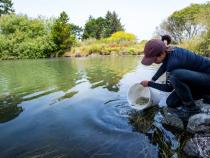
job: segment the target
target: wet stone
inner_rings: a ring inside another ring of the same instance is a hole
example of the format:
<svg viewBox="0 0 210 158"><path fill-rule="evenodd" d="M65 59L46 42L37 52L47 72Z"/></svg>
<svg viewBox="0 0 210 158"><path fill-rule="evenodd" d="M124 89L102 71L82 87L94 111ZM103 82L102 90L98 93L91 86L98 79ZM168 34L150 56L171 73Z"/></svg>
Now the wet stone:
<svg viewBox="0 0 210 158"><path fill-rule="evenodd" d="M162 124L166 126L181 130L184 130L184 126L182 121L178 116L174 114L171 108L164 108L162 111L163 115Z"/></svg>
<svg viewBox="0 0 210 158"><path fill-rule="evenodd" d="M185 145L183 151L184 149L185 154L189 157L198 157L209 158L210 156L210 135L196 135L188 141L187 142Z"/></svg>
<svg viewBox="0 0 210 158"><path fill-rule="evenodd" d="M201 109L202 112L210 115L210 105L206 106L203 106Z"/></svg>
<svg viewBox="0 0 210 158"><path fill-rule="evenodd" d="M201 133L210 134L210 116L209 114L201 113L199 114L197 114L191 117L189 120L187 127L187 131L193 133Z"/></svg>
<svg viewBox="0 0 210 158"><path fill-rule="evenodd" d="M201 111L201 113L210 114L210 104L203 103L203 101L201 100L199 100L195 102L198 107L200 107Z"/></svg>

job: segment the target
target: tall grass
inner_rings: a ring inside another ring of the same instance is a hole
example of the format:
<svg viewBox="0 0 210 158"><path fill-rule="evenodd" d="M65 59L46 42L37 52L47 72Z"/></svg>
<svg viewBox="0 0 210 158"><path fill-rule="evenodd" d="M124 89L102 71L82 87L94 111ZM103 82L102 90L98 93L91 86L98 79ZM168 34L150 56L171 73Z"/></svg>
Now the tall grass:
<svg viewBox="0 0 210 158"><path fill-rule="evenodd" d="M145 41L138 43L136 39L137 39L135 35L133 34L121 31L114 33L111 37L98 40L94 39L88 39L78 43L78 44L71 49L71 51L65 53L64 56L87 56L91 54L110 55L110 54L119 55L138 55L142 53L144 47Z"/></svg>
<svg viewBox="0 0 210 158"><path fill-rule="evenodd" d="M71 51L64 54L64 56L87 56L92 54L109 55L138 55L142 53L143 51L144 46L145 42L143 42L139 43L134 40L113 40L105 39L97 40L93 39L89 39L78 43L78 45L74 47L73 47Z"/></svg>
<svg viewBox="0 0 210 158"><path fill-rule="evenodd" d="M179 47L185 48L195 52L201 55L203 54L205 50L204 51L201 47L201 45L204 41L204 39L200 37L196 37L192 38L188 40L182 41L183 42L179 44Z"/></svg>

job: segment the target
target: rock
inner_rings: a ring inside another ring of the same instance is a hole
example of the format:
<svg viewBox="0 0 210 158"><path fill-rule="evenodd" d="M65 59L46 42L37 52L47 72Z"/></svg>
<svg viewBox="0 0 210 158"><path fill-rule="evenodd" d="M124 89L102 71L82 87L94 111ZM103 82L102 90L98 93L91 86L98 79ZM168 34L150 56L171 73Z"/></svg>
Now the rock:
<svg viewBox="0 0 210 158"><path fill-rule="evenodd" d="M180 130L184 130L184 126L182 120L175 114L173 112L171 108L164 108L163 111L163 115L162 124L166 126L167 126Z"/></svg>
<svg viewBox="0 0 210 158"><path fill-rule="evenodd" d="M202 112L210 115L210 106L208 104L207 106L203 106L201 109Z"/></svg>
<svg viewBox="0 0 210 158"><path fill-rule="evenodd" d="M81 57L81 55L78 51L76 54L75 52L75 57Z"/></svg>
<svg viewBox="0 0 210 158"><path fill-rule="evenodd" d="M210 135L203 135L205 136L199 135L195 135L194 137L189 140L188 140L183 149L183 150L187 156L194 157L198 157L209 158L210 156Z"/></svg>
<svg viewBox="0 0 210 158"><path fill-rule="evenodd" d="M201 114L192 115L194 116L190 117L187 127L187 131L193 133L201 132L206 134L210 134L210 115L203 113L199 113Z"/></svg>

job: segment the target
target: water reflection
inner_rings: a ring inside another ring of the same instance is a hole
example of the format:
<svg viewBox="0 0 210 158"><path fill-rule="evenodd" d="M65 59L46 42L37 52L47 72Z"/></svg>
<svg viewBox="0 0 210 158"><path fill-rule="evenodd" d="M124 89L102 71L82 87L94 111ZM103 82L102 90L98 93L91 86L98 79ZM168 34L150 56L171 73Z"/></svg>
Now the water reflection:
<svg viewBox="0 0 210 158"><path fill-rule="evenodd" d="M90 83L90 88L94 89L98 87L102 87L103 89L107 89L108 91L115 92L119 91L119 81L122 79L123 75L132 70L137 64L138 58L130 57L91 57L87 58L74 59L34 60L29 60L7 61L0 62L0 96L1 122L8 121L13 119L19 115L23 110L21 106L16 106L20 103L27 101L39 99L41 97L45 97L58 92L62 95L57 96L56 102L61 102L64 100L70 100L74 96L83 91L83 88L73 90L76 86L86 82ZM55 98L51 101L54 102Z"/></svg>
<svg viewBox="0 0 210 158"><path fill-rule="evenodd" d="M106 58L108 57L102 57L97 60L94 58L89 58L91 59L85 61L84 64L85 71L87 76L87 78L91 84L92 85L91 88L102 87L109 90L109 91L118 92L119 90L119 81L122 79L123 75L130 71L137 66L137 64L138 58L134 58L130 57L131 58L125 58L120 56L118 57L112 57Z"/></svg>
<svg viewBox="0 0 210 158"><path fill-rule="evenodd" d="M148 68L144 67L138 63L138 57L116 57L108 56L106 57L92 57L75 59L33 60L7 61L0 62L0 132L0 157L56 157L114 157L118 158L143 157L162 157L169 157L179 155L182 144L186 139L181 139L186 136L182 133L180 134L162 126L162 109L156 108L151 108L142 112L130 111L127 100L127 91L130 86L142 79L149 79L153 75L150 71L155 72L153 67Z"/></svg>
<svg viewBox="0 0 210 158"><path fill-rule="evenodd" d="M0 99L0 123L8 122L9 121L13 119L19 115L23 110L23 108L22 107L18 107L18 103L22 102L15 96L10 95L8 96L1 96Z"/></svg>
<svg viewBox="0 0 210 158"><path fill-rule="evenodd" d="M2 117L0 125L0 152L0 157L50 157L54 156L73 157L113 157L120 158L124 157L128 158L133 157L157 157L157 151L155 145L149 142L146 136L132 131L132 127L128 122L128 116L127 112L130 110L125 96L128 88L128 83L133 84L133 79L137 78L135 73L141 74L141 72L135 72L138 64L138 57L109 57L94 57L74 59L36 60L30 60L10 61L0 62L0 96L1 104L0 106ZM154 118L151 114L151 121L140 129L145 128L145 133L151 129L150 125ZM134 72L133 76L129 74ZM149 114L147 119L150 120Z"/></svg>

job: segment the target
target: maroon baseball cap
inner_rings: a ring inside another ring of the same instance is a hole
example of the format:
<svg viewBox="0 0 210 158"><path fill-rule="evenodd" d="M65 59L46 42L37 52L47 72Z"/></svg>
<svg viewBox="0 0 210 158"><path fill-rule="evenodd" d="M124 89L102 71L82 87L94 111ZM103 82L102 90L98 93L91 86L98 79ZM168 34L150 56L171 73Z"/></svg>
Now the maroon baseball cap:
<svg viewBox="0 0 210 158"><path fill-rule="evenodd" d="M156 57L166 50L166 46L165 46L164 42L158 39L151 39L153 40L149 40L145 45L144 50L144 56L141 62L144 65L150 65L155 61Z"/></svg>

